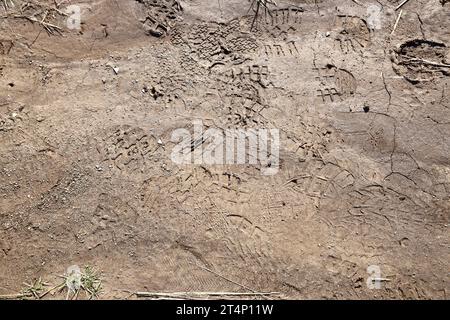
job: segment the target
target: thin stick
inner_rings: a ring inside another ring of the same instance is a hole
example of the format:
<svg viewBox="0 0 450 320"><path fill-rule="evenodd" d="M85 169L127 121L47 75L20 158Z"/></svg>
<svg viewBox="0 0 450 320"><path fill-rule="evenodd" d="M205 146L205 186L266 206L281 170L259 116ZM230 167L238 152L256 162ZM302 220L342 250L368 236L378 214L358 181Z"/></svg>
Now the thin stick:
<svg viewBox="0 0 450 320"><path fill-rule="evenodd" d="M397 18L392 31L391 34L392 35L393 35L397 27L403 12L403 10L400 10L400 11Z"/></svg>
<svg viewBox="0 0 450 320"><path fill-rule="evenodd" d="M396 11L406 4L408 1L409 3L409 0L405 0L397 6L395 10Z"/></svg>
<svg viewBox="0 0 450 320"><path fill-rule="evenodd" d="M251 296L256 296L275 295L280 293L278 292L174 292L170 293L154 292L137 292L134 294L138 297L186 297L199 296L203 297L208 296L234 296L238 297Z"/></svg>
<svg viewBox="0 0 450 320"><path fill-rule="evenodd" d="M3 0L3 4L5 11L7 11L9 7L14 7L15 5L13 1L11 0L9 0L10 4L8 6L8 0Z"/></svg>
<svg viewBox="0 0 450 320"><path fill-rule="evenodd" d="M61 32L62 30L61 28L53 24L44 22L38 20L34 17L22 15L15 15L14 18L25 19L31 21L29 22L34 22L39 24L45 27L51 28L57 30L55 31Z"/></svg>

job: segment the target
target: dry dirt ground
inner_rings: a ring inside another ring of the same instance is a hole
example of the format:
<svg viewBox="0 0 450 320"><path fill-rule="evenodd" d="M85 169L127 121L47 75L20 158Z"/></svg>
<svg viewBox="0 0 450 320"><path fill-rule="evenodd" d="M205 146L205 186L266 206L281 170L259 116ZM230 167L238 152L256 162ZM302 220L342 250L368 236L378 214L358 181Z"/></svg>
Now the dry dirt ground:
<svg viewBox="0 0 450 320"><path fill-rule="evenodd" d="M251 31L254 15L247 0L93 0L51 1L1 0L0 17L0 295L21 292L25 283L40 278L51 285L57 283L70 265L89 265L101 272L102 290L99 298L126 298L134 291L279 292L269 298L369 299L376 298L449 299L450 131L450 2L439 0L411 0L395 11L401 0L280 1L268 11L261 9ZM281 131L280 171L272 176L261 175L261 165L177 165L171 161L171 133L178 128L190 128L197 118L210 128L275 128ZM68 29L65 8L72 4L81 7L81 30ZM367 287L367 278L379 267L380 289ZM65 292L51 293L44 298L64 298Z"/></svg>

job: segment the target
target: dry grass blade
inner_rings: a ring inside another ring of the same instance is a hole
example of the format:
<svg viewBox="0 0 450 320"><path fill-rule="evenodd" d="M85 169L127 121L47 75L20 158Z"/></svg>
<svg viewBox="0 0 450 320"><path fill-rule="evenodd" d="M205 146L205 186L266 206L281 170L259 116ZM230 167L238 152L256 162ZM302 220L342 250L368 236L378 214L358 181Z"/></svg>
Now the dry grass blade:
<svg viewBox="0 0 450 320"><path fill-rule="evenodd" d="M409 3L409 0L405 0L401 2L395 9L396 11L403 7L408 1Z"/></svg>
<svg viewBox="0 0 450 320"><path fill-rule="evenodd" d="M6 11L10 8L15 7L15 2L14 4L13 0L2 0L2 3L5 10Z"/></svg>
<svg viewBox="0 0 450 320"><path fill-rule="evenodd" d="M55 25L50 23L44 22L44 20L38 21L35 17L31 16L19 15L17 15L13 18L25 19L31 22L40 24L48 33L52 35L56 32L61 35L62 35L62 29L59 27ZM45 16L44 19L46 18Z"/></svg>
<svg viewBox="0 0 450 320"><path fill-rule="evenodd" d="M15 294L4 295L0 295L0 300L7 300L28 299L39 299L42 297L42 293L48 285L48 284L44 283L41 278L40 278L30 283L24 283L25 287L22 291L21 293Z"/></svg>

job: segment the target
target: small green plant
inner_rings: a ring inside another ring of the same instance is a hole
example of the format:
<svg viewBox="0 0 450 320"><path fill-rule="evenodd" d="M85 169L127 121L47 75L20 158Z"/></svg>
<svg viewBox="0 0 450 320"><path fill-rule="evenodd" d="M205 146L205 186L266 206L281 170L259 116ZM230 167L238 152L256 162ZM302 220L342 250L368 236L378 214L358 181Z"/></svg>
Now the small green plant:
<svg viewBox="0 0 450 320"><path fill-rule="evenodd" d="M9 9L7 8L13 7L15 6L14 2L11 0L2 0L2 3L5 10L6 11Z"/></svg>

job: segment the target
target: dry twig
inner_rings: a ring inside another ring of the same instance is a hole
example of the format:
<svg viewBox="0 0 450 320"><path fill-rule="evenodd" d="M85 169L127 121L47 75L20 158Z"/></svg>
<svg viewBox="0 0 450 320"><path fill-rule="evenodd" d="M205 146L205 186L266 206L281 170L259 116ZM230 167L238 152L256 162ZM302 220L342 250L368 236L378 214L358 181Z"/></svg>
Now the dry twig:
<svg viewBox="0 0 450 320"><path fill-rule="evenodd" d="M276 295L280 292L174 292L170 293L154 292L136 292L135 295L139 298L174 298L189 299L193 297L253 297L257 297L271 295Z"/></svg>
<svg viewBox="0 0 450 320"><path fill-rule="evenodd" d="M400 10L400 11L397 18L392 31L391 34L392 35L393 35L397 27L402 15L403 11L404 10Z"/></svg>

